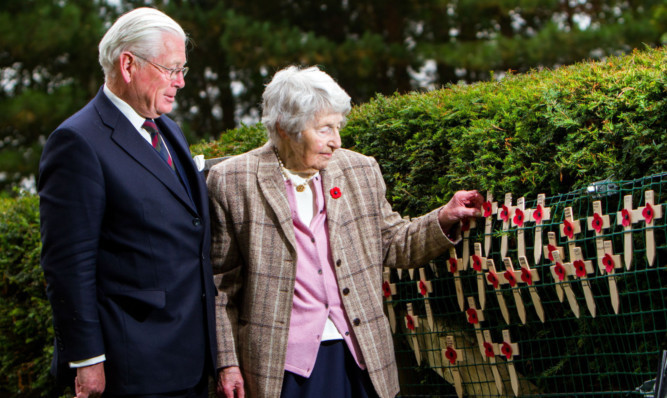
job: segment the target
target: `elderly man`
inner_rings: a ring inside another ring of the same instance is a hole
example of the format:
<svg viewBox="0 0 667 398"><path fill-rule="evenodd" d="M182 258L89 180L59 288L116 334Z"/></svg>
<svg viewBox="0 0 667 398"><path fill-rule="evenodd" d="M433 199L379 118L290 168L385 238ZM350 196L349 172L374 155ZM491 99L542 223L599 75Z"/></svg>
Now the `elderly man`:
<svg viewBox="0 0 667 398"><path fill-rule="evenodd" d="M389 323L383 312L382 295L382 267L416 267L443 253L459 240L461 219L479 216L483 198L475 191L460 191L444 206L411 221L393 211L385 196L385 185L377 162L372 158L341 148L340 130L350 109L350 97L330 76L316 68L289 67L276 73L264 91L262 121L269 134L269 141L265 146L225 161L212 168L207 181L211 198L213 242L211 255L220 294L217 298L220 376L218 389L219 395L247 394L252 397L329 397L333 398L392 397L398 393L398 378Z"/></svg>
<svg viewBox="0 0 667 398"><path fill-rule="evenodd" d="M161 396L206 397L209 376L215 368L214 288L209 257L210 237L207 196L204 178L193 162L183 132L166 114L172 110L177 91L185 85L187 36L178 24L159 10L140 7L120 17L103 37L99 45L99 59L105 74L105 83L93 100L57 128L47 140L40 163L39 190L43 247L42 262L53 312L56 340L54 367L58 375L70 374L78 397L97 396Z"/></svg>

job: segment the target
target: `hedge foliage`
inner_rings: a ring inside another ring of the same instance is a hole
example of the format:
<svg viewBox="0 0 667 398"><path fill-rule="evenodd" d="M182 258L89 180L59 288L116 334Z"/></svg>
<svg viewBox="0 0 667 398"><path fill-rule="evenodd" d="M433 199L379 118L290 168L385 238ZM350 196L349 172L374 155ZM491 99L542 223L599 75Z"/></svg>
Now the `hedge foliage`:
<svg viewBox="0 0 667 398"><path fill-rule="evenodd" d="M0 396L14 396L31 397L44 396L52 387L48 372L52 358L53 346L53 331L50 307L45 290L45 283L40 265L40 255L41 247L39 227L38 197L26 195L14 199L0 198L0 268L2 275L0 282L0 359Z"/></svg>
<svg viewBox="0 0 667 398"><path fill-rule="evenodd" d="M632 179L666 170L667 104L667 47L593 63L583 63L553 71L544 70L522 75L509 75L498 82L454 86L429 93L387 97L379 96L366 105L354 108L345 132L345 145L377 158L390 188L388 193L396 208L419 214L444 202L456 190L473 188L494 193L494 197L501 198L505 192L535 197L537 193L555 194L568 192L603 179Z"/></svg>

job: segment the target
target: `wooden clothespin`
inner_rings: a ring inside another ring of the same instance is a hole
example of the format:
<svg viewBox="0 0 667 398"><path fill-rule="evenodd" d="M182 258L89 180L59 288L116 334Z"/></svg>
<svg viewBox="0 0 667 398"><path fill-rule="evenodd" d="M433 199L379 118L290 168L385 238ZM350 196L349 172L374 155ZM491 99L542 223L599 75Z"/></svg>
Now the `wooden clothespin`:
<svg viewBox="0 0 667 398"><path fill-rule="evenodd" d="M497 298L501 312L505 321L509 326L510 320L508 309L502 293L502 288L501 283L506 282L502 276L497 273L494 263L493 259L487 259L487 267L488 271L486 275L487 283L492 286L493 286L495 294Z"/></svg>
<svg viewBox="0 0 667 398"><path fill-rule="evenodd" d="M563 247L557 245L557 241L555 232L548 232L548 236L547 245L543 246L544 253L544 257L548 259L552 263L554 262L554 258L551 252L558 251L561 259L565 256Z"/></svg>
<svg viewBox="0 0 667 398"><path fill-rule="evenodd" d="M515 271L511 260L509 257L505 257L503 260L505 266L505 270L502 274L502 278L509 284L512 289L517 311L522 324L526 325L526 312L524 304L522 298L520 289L518 287L518 282L521 277L521 271L517 270Z"/></svg>
<svg viewBox="0 0 667 398"><path fill-rule="evenodd" d="M534 282L538 282L540 280L539 273L535 270L531 269L529 265L526 257L519 257L519 261L521 268L521 280L528 285L528 289L536 312L542 323L546 322L545 321L545 315L541 300Z"/></svg>
<svg viewBox="0 0 667 398"><path fill-rule="evenodd" d="M503 381L501 377L497 368L496 355L500 354L498 344L494 343L491 339L489 330L483 330L484 344L484 354L490 363L496 386L499 395L503 393Z"/></svg>
<svg viewBox="0 0 667 398"><path fill-rule="evenodd" d="M563 263L558 250L551 253L553 255L555 264L550 267L552 275L556 283L556 288L559 301L563 302L563 291L564 291L571 309L578 319L580 316L580 312L576 297L569 282L568 277L574 274L572 263Z"/></svg>
<svg viewBox="0 0 667 398"><path fill-rule="evenodd" d="M633 256L632 231L632 224L639 222L641 215L641 211L637 209L633 211L632 204L632 195L624 195L624 207L621 211L617 212L617 225L622 225L624 230L624 260L627 271L631 269Z"/></svg>
<svg viewBox="0 0 667 398"><path fill-rule="evenodd" d="M593 201L593 216L587 218L587 224L588 230L594 230L596 237L595 241L596 243L596 249L598 261L598 265L599 267L604 256L603 230L610 228L610 219L609 215L603 215L601 201Z"/></svg>
<svg viewBox="0 0 667 398"><path fill-rule="evenodd" d="M589 274L594 274L595 270L591 261L584 260L581 249L580 247L575 247L573 251L574 255L572 263L574 271L574 276L580 279L584 293L587 307L592 317L596 318L596 306L588 277Z"/></svg>
<svg viewBox="0 0 667 398"><path fill-rule="evenodd" d="M413 349L415 353L417 364L421 364L421 356L418 339L417 340L416 328L419 327L419 320L418 316L414 315L412 303L407 303L407 313L405 317L405 324L407 328L413 344Z"/></svg>
<svg viewBox="0 0 667 398"><path fill-rule="evenodd" d="M512 210L511 225L517 228L517 246L518 256L525 256L525 230L524 223L529 220L525 211L525 197L521 197L517 199L517 204Z"/></svg>
<svg viewBox="0 0 667 398"><path fill-rule="evenodd" d="M482 247L481 243L477 242L474 245L474 253L471 257L471 261L472 267L476 274L478 292L478 296L480 304L480 308L484 310L486 300L485 287L486 283L485 282L484 272L487 268L486 258L482 256Z"/></svg>
<svg viewBox="0 0 667 398"><path fill-rule="evenodd" d="M501 246L500 253L502 258L506 257L507 252L508 248L508 235L507 235L511 221L512 213L513 215L512 197L512 193L505 193L505 199L504 204L498 209L497 214L498 220L502 220L503 224L502 228L503 232L501 239Z"/></svg>
<svg viewBox="0 0 667 398"><path fill-rule="evenodd" d="M446 336L444 345L446 348L442 349L442 363L449 368L453 379L458 398L463 398L463 393L462 382L458 367L458 362L463 362L464 360L463 350L456 349L454 345L454 337L450 335Z"/></svg>
<svg viewBox="0 0 667 398"><path fill-rule="evenodd" d="M613 254L612 242L608 240L604 242L604 256L602 262L599 266L601 273L609 275L609 280L610 298L612 303L612 307L617 315L619 311L619 296L616 282L615 269L623 268L622 267L620 259L620 255Z"/></svg>
<svg viewBox="0 0 667 398"><path fill-rule="evenodd" d="M568 246L570 259L574 258L573 257L573 250L575 246L575 235L581 233L581 225L580 220L574 220L573 215L573 211L571 207L566 207L564 210L564 216L563 223L560 224L559 228L561 237L566 237L568 241Z"/></svg>
<svg viewBox="0 0 667 398"><path fill-rule="evenodd" d="M529 220L536 223L534 234L534 259L536 266L540 262L542 254L542 227L544 220L549 220L551 215L549 207L545 207L545 194L538 194L537 199L536 208L527 211L530 216Z"/></svg>
<svg viewBox="0 0 667 398"><path fill-rule="evenodd" d="M655 252L654 223L655 219L658 219L662 217L662 205L654 203L654 190L647 190L645 193L645 206L639 208L640 211L645 224L646 255L649 266L653 266L655 258Z"/></svg>
<svg viewBox="0 0 667 398"><path fill-rule="evenodd" d="M462 260L456 257L456 251L453 246L450 250L450 257L447 261L449 273L450 272L453 274L455 286L455 290L457 295L458 303L461 311L465 310L464 303L464 298L462 284L460 275L459 271L459 265Z"/></svg>
<svg viewBox="0 0 667 398"><path fill-rule="evenodd" d="M467 218L462 221L461 225L461 229L463 236L462 246L463 248L463 255L462 253L463 262L461 270L465 270L468 268L468 264L470 256L469 243L470 233L471 229L476 228L476 220Z"/></svg>
<svg viewBox="0 0 667 398"><path fill-rule="evenodd" d="M417 283L417 289L420 295L424 297L424 301L427 320L430 330L434 330L433 316L429 298L429 293L433 292L432 287L432 283L426 279L425 270L424 268L420 268L419 271L420 279Z"/></svg>
<svg viewBox="0 0 667 398"><path fill-rule="evenodd" d="M395 312L393 307L393 303L392 296L396 294L396 285L390 282L390 269L385 267L385 271L383 273L383 284L382 286L384 299L386 304L387 312L390 323L391 329L394 334L396 330L396 319Z"/></svg>
<svg viewBox="0 0 667 398"><path fill-rule="evenodd" d="M483 359L485 358L484 347L483 345L484 341L482 333L481 328L480 322L484 321L483 310L476 308L474 297L471 296L467 298L469 308L466 311L466 319L468 323L472 324L475 330L476 337L479 348Z"/></svg>
<svg viewBox="0 0 667 398"><path fill-rule="evenodd" d="M503 341L500 347L500 353L507 359L508 372L510 376L511 384L513 391L514 395L518 397L519 389L519 383L517 373L514 364L514 357L519 355L519 348L518 344L512 342L511 339L509 330L506 329L502 331Z"/></svg>
<svg viewBox="0 0 667 398"><path fill-rule="evenodd" d="M493 202L493 197L491 192L487 192L486 201L483 205L483 216L485 219L485 229L484 252L488 258L490 252L491 238L492 231L493 217L497 212L498 206L497 202Z"/></svg>

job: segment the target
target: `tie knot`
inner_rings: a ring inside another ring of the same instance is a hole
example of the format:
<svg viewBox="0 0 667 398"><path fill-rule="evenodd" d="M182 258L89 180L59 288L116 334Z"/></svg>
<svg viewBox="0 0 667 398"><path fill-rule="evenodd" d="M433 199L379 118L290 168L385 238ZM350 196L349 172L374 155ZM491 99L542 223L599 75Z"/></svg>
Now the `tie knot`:
<svg viewBox="0 0 667 398"><path fill-rule="evenodd" d="M158 129L156 123L151 119L146 119L142 127L146 130L152 135L154 135L158 133Z"/></svg>

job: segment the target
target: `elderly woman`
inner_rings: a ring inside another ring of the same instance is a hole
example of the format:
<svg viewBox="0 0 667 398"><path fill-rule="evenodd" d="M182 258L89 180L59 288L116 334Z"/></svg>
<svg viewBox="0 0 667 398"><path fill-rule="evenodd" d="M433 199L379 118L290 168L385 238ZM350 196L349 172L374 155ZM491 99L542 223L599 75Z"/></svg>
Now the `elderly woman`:
<svg viewBox="0 0 667 398"><path fill-rule="evenodd" d="M444 206L411 221L394 212L385 197L385 186L378 163L372 158L341 148L340 130L350 109L350 97L330 76L314 67L303 69L289 67L277 73L264 91L262 121L268 132L269 142L262 147L225 161L212 168L207 180L211 201L213 243L211 255L219 294L217 301L218 354L220 369L219 396L286 397L393 397L399 392L399 387L390 327L383 310L382 289L382 267L413 267L422 265L450 248L460 238L459 225L462 218L479 216L483 199L476 191L460 191Z"/></svg>

